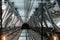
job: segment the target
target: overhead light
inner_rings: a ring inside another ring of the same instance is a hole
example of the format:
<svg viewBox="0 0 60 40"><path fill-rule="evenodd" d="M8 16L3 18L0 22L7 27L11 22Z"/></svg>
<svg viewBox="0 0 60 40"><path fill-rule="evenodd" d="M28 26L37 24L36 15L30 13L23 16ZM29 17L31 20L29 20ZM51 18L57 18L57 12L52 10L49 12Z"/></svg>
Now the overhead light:
<svg viewBox="0 0 60 40"><path fill-rule="evenodd" d="M3 36L3 40L6 40L5 36Z"/></svg>
<svg viewBox="0 0 60 40"><path fill-rule="evenodd" d="M55 1L53 0L49 1L52 3Z"/></svg>
<svg viewBox="0 0 60 40"><path fill-rule="evenodd" d="M59 23L58 21L57 26L60 26L60 22Z"/></svg>
<svg viewBox="0 0 60 40"><path fill-rule="evenodd" d="M50 4L56 5L56 1L54 0L49 1L52 3Z"/></svg>
<svg viewBox="0 0 60 40"><path fill-rule="evenodd" d="M53 35L53 40L59 40L58 36L57 35Z"/></svg>
<svg viewBox="0 0 60 40"><path fill-rule="evenodd" d="M12 17L14 17L14 14L12 14Z"/></svg>
<svg viewBox="0 0 60 40"><path fill-rule="evenodd" d="M6 40L6 35L2 35L2 40Z"/></svg>
<svg viewBox="0 0 60 40"><path fill-rule="evenodd" d="M2 6L2 10L5 10L6 9L6 5L4 3Z"/></svg>

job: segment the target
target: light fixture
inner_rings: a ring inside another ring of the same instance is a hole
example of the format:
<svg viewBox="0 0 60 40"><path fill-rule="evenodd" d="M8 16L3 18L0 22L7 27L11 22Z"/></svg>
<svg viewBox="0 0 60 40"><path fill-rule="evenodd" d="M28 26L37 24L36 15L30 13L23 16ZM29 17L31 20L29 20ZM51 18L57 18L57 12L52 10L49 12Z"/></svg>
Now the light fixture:
<svg viewBox="0 0 60 40"><path fill-rule="evenodd" d="M53 40L59 40L57 35L53 35Z"/></svg>
<svg viewBox="0 0 60 40"><path fill-rule="evenodd" d="M5 36L3 36L3 40L6 40Z"/></svg>
<svg viewBox="0 0 60 40"><path fill-rule="evenodd" d="M2 6L2 10L5 10L6 9L6 5L4 3Z"/></svg>
<svg viewBox="0 0 60 40"><path fill-rule="evenodd" d="M14 14L12 14L12 17L14 17Z"/></svg>
<svg viewBox="0 0 60 40"><path fill-rule="evenodd" d="M56 40L57 40L56 36L54 36L53 39Z"/></svg>
<svg viewBox="0 0 60 40"><path fill-rule="evenodd" d="M60 20L57 24L57 26L60 26Z"/></svg>
<svg viewBox="0 0 60 40"><path fill-rule="evenodd" d="M6 40L6 35L2 35L2 40Z"/></svg>
<svg viewBox="0 0 60 40"><path fill-rule="evenodd" d="M52 0L49 2L53 3L55 1Z"/></svg>

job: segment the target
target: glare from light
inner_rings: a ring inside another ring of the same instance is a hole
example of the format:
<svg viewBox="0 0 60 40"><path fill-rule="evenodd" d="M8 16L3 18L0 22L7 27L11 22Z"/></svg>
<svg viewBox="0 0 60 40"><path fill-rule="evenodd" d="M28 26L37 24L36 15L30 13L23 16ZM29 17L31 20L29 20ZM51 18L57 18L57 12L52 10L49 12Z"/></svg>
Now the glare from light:
<svg viewBox="0 0 60 40"><path fill-rule="evenodd" d="M54 36L53 34L53 40L59 40L58 36L56 35Z"/></svg>
<svg viewBox="0 0 60 40"><path fill-rule="evenodd" d="M14 17L14 14L12 14L12 17Z"/></svg>
<svg viewBox="0 0 60 40"><path fill-rule="evenodd" d="M4 0L1 1L4 2Z"/></svg>
<svg viewBox="0 0 60 40"><path fill-rule="evenodd" d="M2 40L6 40L7 39L5 34L2 35Z"/></svg>
<svg viewBox="0 0 60 40"><path fill-rule="evenodd" d="M2 35L2 40L6 40L6 36L4 35Z"/></svg>
<svg viewBox="0 0 60 40"><path fill-rule="evenodd" d="M5 36L3 36L3 40L5 40Z"/></svg>
<svg viewBox="0 0 60 40"><path fill-rule="evenodd" d="M54 3L55 0L52 0L49 2Z"/></svg>
<svg viewBox="0 0 60 40"><path fill-rule="evenodd" d="M59 23L58 21L57 26L60 26L60 22Z"/></svg>
<svg viewBox="0 0 60 40"><path fill-rule="evenodd" d="M54 36L54 40L57 40L56 36Z"/></svg>
<svg viewBox="0 0 60 40"><path fill-rule="evenodd" d="M2 9L5 10L6 9L6 5L2 5Z"/></svg>

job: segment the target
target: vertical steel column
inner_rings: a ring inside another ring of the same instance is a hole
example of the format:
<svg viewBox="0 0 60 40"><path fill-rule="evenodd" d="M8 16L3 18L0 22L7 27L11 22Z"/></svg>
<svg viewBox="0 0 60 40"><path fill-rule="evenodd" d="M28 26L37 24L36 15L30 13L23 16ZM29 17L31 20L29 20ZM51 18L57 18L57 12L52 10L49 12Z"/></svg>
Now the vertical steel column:
<svg viewBox="0 0 60 40"><path fill-rule="evenodd" d="M43 0L41 0L41 4L40 2L41 6L41 10L40 8L41 12L41 40L43 40Z"/></svg>

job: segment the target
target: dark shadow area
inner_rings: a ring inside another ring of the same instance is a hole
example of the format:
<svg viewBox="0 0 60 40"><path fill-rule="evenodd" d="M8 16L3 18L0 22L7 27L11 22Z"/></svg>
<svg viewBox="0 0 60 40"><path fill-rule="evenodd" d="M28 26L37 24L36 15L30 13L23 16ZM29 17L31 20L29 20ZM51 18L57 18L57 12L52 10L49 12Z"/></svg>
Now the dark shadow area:
<svg viewBox="0 0 60 40"><path fill-rule="evenodd" d="M21 29L30 29L29 25L26 23L23 24Z"/></svg>

